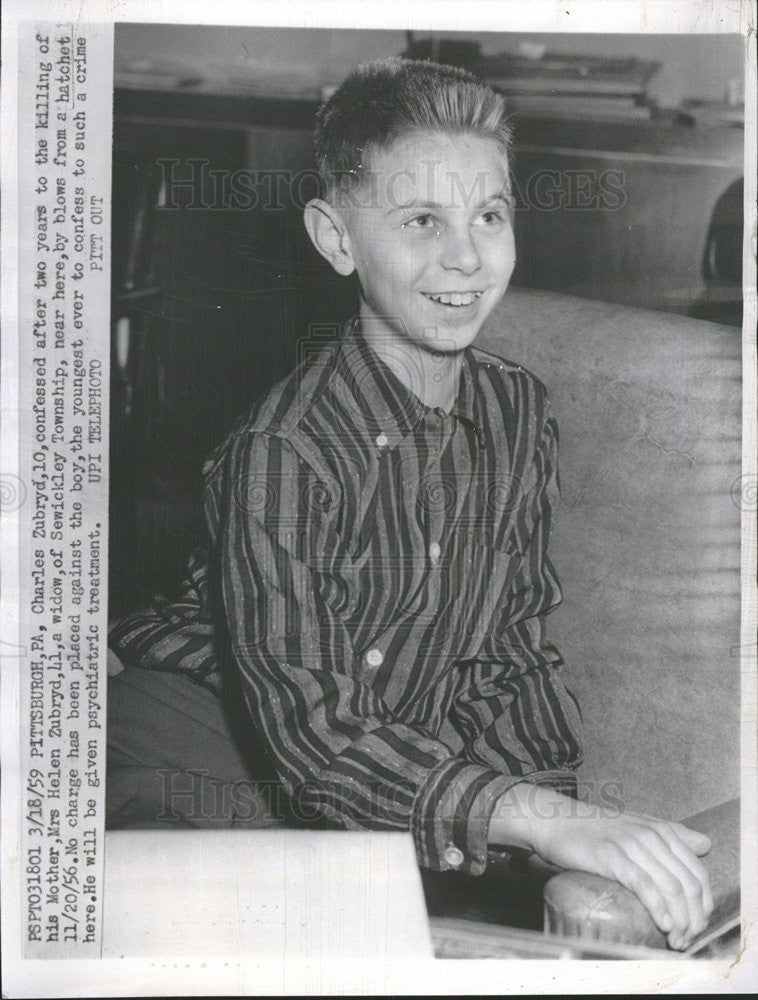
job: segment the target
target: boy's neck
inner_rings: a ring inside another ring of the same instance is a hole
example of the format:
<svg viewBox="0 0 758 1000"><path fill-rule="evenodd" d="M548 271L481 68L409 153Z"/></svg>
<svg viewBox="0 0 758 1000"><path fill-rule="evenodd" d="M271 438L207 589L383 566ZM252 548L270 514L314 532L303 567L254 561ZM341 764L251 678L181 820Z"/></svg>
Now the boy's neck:
<svg viewBox="0 0 758 1000"><path fill-rule="evenodd" d="M429 408L440 408L450 413L457 397L464 354L462 350L451 354L427 349L410 341L396 337L387 337L386 329L378 329L371 323L361 322L361 334L373 350L407 389Z"/></svg>

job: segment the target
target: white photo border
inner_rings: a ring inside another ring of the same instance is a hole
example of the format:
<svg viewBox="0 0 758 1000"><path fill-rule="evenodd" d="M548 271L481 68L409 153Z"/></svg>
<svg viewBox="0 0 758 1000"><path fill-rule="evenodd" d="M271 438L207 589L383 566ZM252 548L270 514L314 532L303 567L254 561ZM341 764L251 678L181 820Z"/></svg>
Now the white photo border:
<svg viewBox="0 0 758 1000"><path fill-rule="evenodd" d="M389 3L385 0L366 0L356 5L346 0L225 2L221 20L218 5L200 0L106 3L102 0L84 0L75 11L81 22L148 22L269 26L415 29L433 26L445 30L540 31L716 33L737 32L745 38L746 114L743 361L743 474L754 489L758 479L756 456L756 246L756 11L754 2L712 4L706 0L678 4L625 0L554 3L550 0L481 0ZM359 963L334 971L333 981L341 983L338 991L386 994L616 993L621 988L631 992L748 992L758 977L756 946L758 907L758 871L755 858L758 805L756 746L756 551L758 543L754 510L744 509L742 529L742 851L743 920L752 927L739 960L729 969L719 962L565 963L543 962L436 961L397 964L367 990ZM266 962L201 956L187 968L184 960L163 964L145 959L24 961L21 957L18 890L12 878L19 820L17 779L19 682L12 660L3 651L18 641L18 524L4 514L0 528L3 573L0 618L2 670L2 836L3 904L2 938L5 996L83 996L307 994L318 988L308 970L291 963L284 990L280 956ZM16 263L20 239L16 195L18 188L18 125L15 114L18 30L23 21L72 19L71 5L57 0L12 0L4 4L2 116L2 434L0 472L11 475L18 471L18 368L18 278Z"/></svg>

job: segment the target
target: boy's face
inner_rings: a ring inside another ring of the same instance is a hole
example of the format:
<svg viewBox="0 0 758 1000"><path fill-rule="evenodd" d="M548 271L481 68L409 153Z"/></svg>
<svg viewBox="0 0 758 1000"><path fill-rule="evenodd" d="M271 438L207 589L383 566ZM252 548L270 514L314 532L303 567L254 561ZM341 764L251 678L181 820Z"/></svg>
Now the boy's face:
<svg viewBox="0 0 758 1000"><path fill-rule="evenodd" d="M432 351L458 352L473 342L483 323L508 286L515 263L515 249L505 156L495 143L473 134L416 133L395 142L390 148L373 152L369 160L370 176L356 195L346 217L351 257L361 285L361 318L366 329L393 342L405 341Z"/></svg>

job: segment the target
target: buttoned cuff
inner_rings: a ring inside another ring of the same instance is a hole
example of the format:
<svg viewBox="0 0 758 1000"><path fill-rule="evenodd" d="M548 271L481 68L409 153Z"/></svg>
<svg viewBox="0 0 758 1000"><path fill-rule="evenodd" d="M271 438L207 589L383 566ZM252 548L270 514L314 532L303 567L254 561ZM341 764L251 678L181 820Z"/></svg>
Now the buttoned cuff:
<svg viewBox="0 0 758 1000"><path fill-rule="evenodd" d="M527 782L551 785L568 794L575 778L570 771L545 771L519 776L506 775L485 767L456 758L443 761L432 769L415 799L411 823L418 859L421 866L435 870L453 870L480 876L486 869L489 826L498 799L516 784Z"/></svg>
<svg viewBox="0 0 758 1000"><path fill-rule="evenodd" d="M489 768L456 758L444 761L432 768L415 799L411 824L419 862L422 867L443 871L456 870L476 875L484 873L487 861L487 840L490 820L497 801L510 787L524 779L501 774Z"/></svg>

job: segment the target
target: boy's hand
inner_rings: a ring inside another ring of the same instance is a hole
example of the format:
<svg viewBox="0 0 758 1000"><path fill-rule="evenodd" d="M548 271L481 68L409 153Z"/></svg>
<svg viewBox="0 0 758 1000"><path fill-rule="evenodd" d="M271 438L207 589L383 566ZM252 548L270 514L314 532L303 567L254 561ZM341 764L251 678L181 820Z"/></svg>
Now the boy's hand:
<svg viewBox="0 0 758 1000"><path fill-rule="evenodd" d="M550 789L519 784L500 799L500 807L496 812L516 833L516 843L529 846L547 862L566 869L577 869L614 879L635 893L648 910L656 924L667 936L670 947L681 950L706 927L713 905L707 872L697 856L707 853L711 846L709 838L678 823L659 820L641 814L625 813L611 819L598 807L573 800Z"/></svg>

